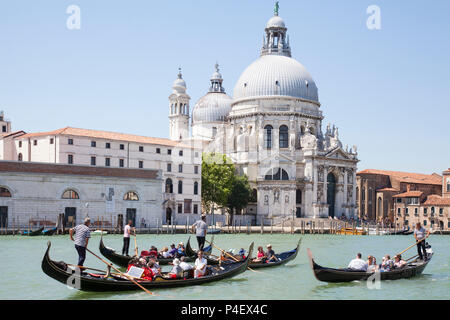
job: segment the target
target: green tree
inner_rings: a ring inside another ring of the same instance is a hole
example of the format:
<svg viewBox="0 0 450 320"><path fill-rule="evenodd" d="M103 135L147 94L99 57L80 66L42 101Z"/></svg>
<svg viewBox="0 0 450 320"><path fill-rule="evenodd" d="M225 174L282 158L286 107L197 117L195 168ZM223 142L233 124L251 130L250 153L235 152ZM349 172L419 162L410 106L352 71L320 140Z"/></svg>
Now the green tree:
<svg viewBox="0 0 450 320"><path fill-rule="evenodd" d="M232 182L231 192L229 193L227 203L226 205L228 213L230 214L230 218L229 223L233 221L234 212L239 213L246 207L251 198L252 193L248 179L247 175L238 176L240 175L235 175Z"/></svg>
<svg viewBox="0 0 450 320"><path fill-rule="evenodd" d="M235 173L235 169L232 161L223 154L211 153L204 153L202 156L202 205L208 213L214 203L221 207L226 207L229 195L231 192Z"/></svg>

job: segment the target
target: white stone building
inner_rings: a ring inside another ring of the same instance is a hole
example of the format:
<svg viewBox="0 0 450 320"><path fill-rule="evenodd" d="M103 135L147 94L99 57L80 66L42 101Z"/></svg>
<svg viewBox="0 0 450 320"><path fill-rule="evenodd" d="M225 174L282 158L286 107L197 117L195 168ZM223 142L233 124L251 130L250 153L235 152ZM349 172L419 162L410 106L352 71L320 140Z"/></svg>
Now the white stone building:
<svg viewBox="0 0 450 320"><path fill-rule="evenodd" d="M162 181L161 170L151 170L120 168L113 168L28 162L8 161L0 161L0 228L5 227L19 229L34 228L45 225L49 227L54 226L62 215L61 225L68 227L81 223L85 217L90 217L95 226L100 228L102 224L106 228L122 226L129 220L133 220L138 227L153 226L157 224L157 218L161 223L161 200L162 196L161 185Z"/></svg>
<svg viewBox="0 0 450 320"><path fill-rule="evenodd" d="M191 140L201 141L206 151L223 153L230 157L241 172L247 175L257 197L257 209L258 221L262 217L313 217L356 216L355 202L357 157L356 146L351 149L343 148L337 127L328 125L324 134L322 130L323 117L318 97L318 89L313 79L303 66L291 57L291 50L284 21L277 13L267 22L260 58L246 68L236 83L232 99L225 94L225 90L222 86L222 77L216 64L216 70L211 79L211 87L208 93L198 101L193 110Z"/></svg>

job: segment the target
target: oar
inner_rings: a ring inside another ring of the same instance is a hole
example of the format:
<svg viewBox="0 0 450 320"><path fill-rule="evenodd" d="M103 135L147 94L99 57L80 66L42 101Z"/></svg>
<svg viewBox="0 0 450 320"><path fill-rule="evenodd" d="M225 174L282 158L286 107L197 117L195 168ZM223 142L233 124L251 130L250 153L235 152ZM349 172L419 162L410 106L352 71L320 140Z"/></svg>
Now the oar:
<svg viewBox="0 0 450 320"><path fill-rule="evenodd" d="M425 240L427 237L424 238L418 241L414 244L410 246L401 252L396 255L400 255L413 247L419 243Z"/></svg>
<svg viewBox="0 0 450 320"><path fill-rule="evenodd" d="M229 256L237 262L241 262L239 260L232 255L227 252L224 250L216 246L212 243L206 240L205 241L209 243L210 243L213 247L217 249L223 253L227 254ZM249 267L247 267L249 270L257 273L262 273L264 272L254 270ZM250 257L247 257L247 259L250 259Z"/></svg>
<svg viewBox="0 0 450 320"><path fill-rule="evenodd" d="M87 248L86 249L86 250L103 262L112 268L116 271L122 276L124 276L142 289L147 293L150 295L155 295L155 294L151 292L137 282L131 277L128 275L123 273L112 265L112 264L107 262Z"/></svg>
<svg viewBox="0 0 450 320"><path fill-rule="evenodd" d="M138 253L137 240L136 231L134 234L135 248L135 253L136 257L139 257Z"/></svg>

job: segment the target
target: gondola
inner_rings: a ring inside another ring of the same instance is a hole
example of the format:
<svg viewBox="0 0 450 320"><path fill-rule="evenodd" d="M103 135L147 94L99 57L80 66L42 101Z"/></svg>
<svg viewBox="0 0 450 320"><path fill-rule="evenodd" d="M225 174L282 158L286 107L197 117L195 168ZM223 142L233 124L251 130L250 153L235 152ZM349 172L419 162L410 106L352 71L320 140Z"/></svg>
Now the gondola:
<svg viewBox="0 0 450 320"><path fill-rule="evenodd" d="M105 246L103 242L103 236L100 241L99 248L101 254L109 260L115 264L121 267L127 267L130 260L135 256L130 256L118 254L112 249ZM197 253L190 248L189 238L186 246L186 262L192 262L196 254ZM166 265L173 261L173 258L158 258L158 265ZM209 246L204 248L209 251L204 252L211 252L212 248L213 247ZM195 252L188 255L188 249L189 247L191 252Z"/></svg>
<svg viewBox="0 0 450 320"><path fill-rule="evenodd" d="M275 255L278 259L278 261L270 262L264 263L266 262L250 262L249 265L250 268L261 268L272 267L286 264L290 261L293 261L296 257L299 251L301 242L300 238L295 249L285 252L283 252L279 254L275 254Z"/></svg>
<svg viewBox="0 0 450 320"><path fill-rule="evenodd" d="M317 264L313 259L311 251L308 248L308 255L311 267L316 278L320 281L334 283L349 282L357 280L364 281L375 274L372 272L353 271L345 268L338 269L323 267ZM430 261L433 255L433 252L430 246L426 249L428 257L428 260L424 261L416 259L411 262L408 262L407 265L401 268L390 271L383 272L379 272L379 280L394 280L414 277L422 273L425 268Z"/></svg>
<svg viewBox="0 0 450 320"><path fill-rule="evenodd" d="M185 250L186 254L186 256L191 257L196 257L197 255L197 250L192 249L191 245L190 244L190 236L187 242ZM204 254L208 255L209 254L212 252L212 243L214 243L214 236L213 236L210 242L211 244L203 248L203 250Z"/></svg>
<svg viewBox="0 0 450 320"><path fill-rule="evenodd" d="M300 248L301 240L300 238L297 245L295 249L277 254L274 255L278 258L278 261L268 262L255 262L249 261L249 267L253 269L256 268L262 268L273 267L283 265L295 259L297 255ZM209 264L213 265L219 263L219 258L209 256L205 256ZM233 258L225 256L228 260L222 261L222 265L224 263L234 262ZM239 255L232 255L238 260L242 260L242 257Z"/></svg>
<svg viewBox="0 0 450 320"><path fill-rule="evenodd" d="M22 231L22 235L27 236L37 236L41 235L43 230L44 230L44 227L42 227L38 229L37 230L28 232L29 231Z"/></svg>
<svg viewBox="0 0 450 320"><path fill-rule="evenodd" d="M83 291L111 292L116 291L121 291L142 290L138 286L129 280L126 280L116 274L112 273L107 278L105 272L99 273L95 273L82 272L81 274L74 272L74 268L62 261L58 262L51 260L49 254L51 243L48 241L48 246L42 261L41 267L44 273L50 277L62 283ZM161 277L156 277L153 281L141 280L137 280L139 284L147 289L160 288L166 288L186 286L199 285L232 277L244 272L247 268L248 264L248 258L242 262L212 267L210 273L204 276L197 278L187 278L168 279ZM249 247L249 252L253 251L253 243Z"/></svg>
<svg viewBox="0 0 450 320"><path fill-rule="evenodd" d="M51 236L51 235L56 234L54 233L58 230L57 229L55 226L54 228L48 229L42 231L42 235Z"/></svg>

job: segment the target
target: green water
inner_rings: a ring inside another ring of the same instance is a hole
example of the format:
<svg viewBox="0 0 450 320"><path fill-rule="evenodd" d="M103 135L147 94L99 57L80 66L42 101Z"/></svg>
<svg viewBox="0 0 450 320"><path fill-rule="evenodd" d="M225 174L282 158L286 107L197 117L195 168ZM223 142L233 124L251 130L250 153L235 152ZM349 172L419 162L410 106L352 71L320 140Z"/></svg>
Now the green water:
<svg viewBox="0 0 450 320"><path fill-rule="evenodd" d="M317 263L331 267L345 267L358 251L364 255L373 254L379 263L384 254L396 254L415 242L412 236L287 235L236 234L238 235L216 235L214 243L223 249L247 247L251 242L255 242L255 246L271 243L276 252L288 251L294 248L299 238L303 238L299 254L295 260L283 266L265 269L260 269L258 273L249 271L230 279L198 286L168 289L155 289L156 296L150 296L139 290L131 292L111 293L97 293L83 292L72 289L50 278L42 272L40 265L49 239L52 243L50 255L53 260L76 264L77 254L68 236L35 237L7 236L0 237L0 299L169 299L336 299L450 299L450 265L449 236L432 235L429 239L435 253L433 258L422 275L415 278L381 282L381 289L369 289L364 281L341 284L329 284L316 280L310 268L305 248L311 248ZM176 235L138 235L138 246L140 250L148 249L150 245L162 246L182 241L186 243L189 235L180 234ZM108 235L103 238L106 245L120 251L122 244L122 235ZM104 269L104 264L88 252L85 266ZM100 255L98 248L100 236L93 236L89 243L89 248ZM414 247L403 255L407 257L417 254ZM134 250L134 242L130 243L130 252ZM194 236L193 243L196 248L196 241ZM219 253L214 249L213 253Z"/></svg>

